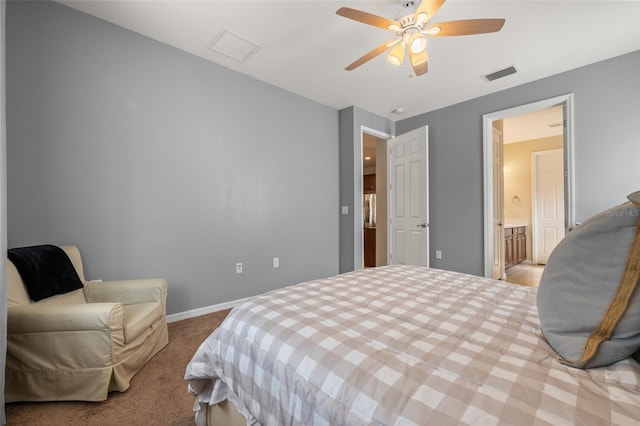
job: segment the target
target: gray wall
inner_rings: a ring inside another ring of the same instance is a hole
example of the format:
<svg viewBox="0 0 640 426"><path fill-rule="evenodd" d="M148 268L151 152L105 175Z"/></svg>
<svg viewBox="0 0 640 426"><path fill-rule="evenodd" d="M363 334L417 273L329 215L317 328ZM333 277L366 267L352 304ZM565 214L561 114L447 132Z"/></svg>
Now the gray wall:
<svg viewBox="0 0 640 426"><path fill-rule="evenodd" d="M53 2L7 2L7 145L8 169L8 242L10 247L46 243L79 245L89 279L120 279L165 276L169 283L168 313L175 313L255 295L271 289L338 273L339 136L338 111L303 98ZM235 274L235 262L244 262L244 274ZM280 268L272 269L272 257L280 257Z"/></svg>
<svg viewBox="0 0 640 426"><path fill-rule="evenodd" d="M640 51L632 53L550 77L500 92L396 122L397 133L401 134L424 125L429 125L431 267L441 268L483 275L483 156L482 115L517 106L570 93L574 93L575 155L575 183L576 221L582 221L598 212L624 201L627 194L640 189L640 77ZM443 250L443 260L436 260L433 256L435 250Z"/></svg>
<svg viewBox="0 0 640 426"><path fill-rule="evenodd" d="M361 138L363 126L369 129L391 135L395 135L395 122L356 107L349 107L339 111L340 123L340 206L347 206L349 214L340 216L340 273L362 268L362 259L355 259L354 254L357 249L359 254L362 250L361 236L362 232L362 206L354 207L354 200L357 194L362 192L362 151Z"/></svg>

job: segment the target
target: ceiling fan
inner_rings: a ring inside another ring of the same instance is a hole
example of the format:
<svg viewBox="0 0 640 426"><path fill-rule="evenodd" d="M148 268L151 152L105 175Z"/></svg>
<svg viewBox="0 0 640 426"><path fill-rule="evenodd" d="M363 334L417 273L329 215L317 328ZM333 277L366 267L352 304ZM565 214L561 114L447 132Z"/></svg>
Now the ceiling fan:
<svg viewBox="0 0 640 426"><path fill-rule="evenodd" d="M346 67L345 70L350 71L365 63L389 49L388 60L395 65L403 64L406 52L410 64L417 77L424 74L428 71L427 40L425 36L438 37L479 34L497 32L503 27L505 19L474 19L443 22L432 24L430 21L446 0L422 0L414 10L415 2L410 0L402 0L401 2L405 8L394 20L385 18L366 12L346 7L341 8L335 12L341 16L374 26L390 30L394 34L395 38L380 45L364 55Z"/></svg>

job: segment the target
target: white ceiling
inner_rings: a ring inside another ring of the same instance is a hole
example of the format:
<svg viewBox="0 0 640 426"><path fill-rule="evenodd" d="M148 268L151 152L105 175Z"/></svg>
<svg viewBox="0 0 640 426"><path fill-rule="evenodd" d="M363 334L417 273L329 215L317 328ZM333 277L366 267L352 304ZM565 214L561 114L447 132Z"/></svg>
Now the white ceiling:
<svg viewBox="0 0 640 426"><path fill-rule="evenodd" d="M557 106L503 119L503 142L507 144L562 135L563 131L562 120L563 122L563 111L562 106Z"/></svg>
<svg viewBox="0 0 640 426"><path fill-rule="evenodd" d="M408 79L408 71L388 64L385 53L351 72L343 70L345 66L392 37L390 32L336 15L336 10L345 5L392 19L402 8L399 0L371 1L344 0L340 1L319 1L305 0L273 1L158 0L152 1L85 0L59 2L281 88L337 109L353 106L396 120L436 109L640 49L640 1L600 1L448 0L430 22L480 18L505 18L506 22L501 32L473 36L430 38L428 46L429 72L425 75ZM243 63L208 49L209 44L226 30L262 46ZM515 75L489 83L480 76L515 64L519 72ZM403 114L391 114L394 108L403 108Z"/></svg>

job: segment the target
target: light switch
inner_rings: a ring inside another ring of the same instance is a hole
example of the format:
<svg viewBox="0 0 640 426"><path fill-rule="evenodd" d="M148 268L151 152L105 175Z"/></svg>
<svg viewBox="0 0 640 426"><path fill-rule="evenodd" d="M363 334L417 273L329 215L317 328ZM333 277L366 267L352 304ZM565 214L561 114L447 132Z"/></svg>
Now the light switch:
<svg viewBox="0 0 640 426"><path fill-rule="evenodd" d="M348 206L342 206L341 209L341 214L344 215L348 215L349 213L349 211Z"/></svg>

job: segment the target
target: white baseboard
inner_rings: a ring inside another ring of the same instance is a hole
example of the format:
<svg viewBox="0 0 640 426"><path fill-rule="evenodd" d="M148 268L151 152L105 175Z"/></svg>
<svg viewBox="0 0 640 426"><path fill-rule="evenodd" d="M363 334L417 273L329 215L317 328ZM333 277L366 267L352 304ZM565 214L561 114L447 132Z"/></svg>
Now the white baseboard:
<svg viewBox="0 0 640 426"><path fill-rule="evenodd" d="M203 315L223 310L232 308L238 304L239 304L252 298L250 297L248 298L240 299L223 303L200 308L195 309L183 312L172 314L167 315L166 319L167 323L170 323Z"/></svg>

